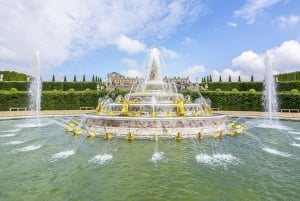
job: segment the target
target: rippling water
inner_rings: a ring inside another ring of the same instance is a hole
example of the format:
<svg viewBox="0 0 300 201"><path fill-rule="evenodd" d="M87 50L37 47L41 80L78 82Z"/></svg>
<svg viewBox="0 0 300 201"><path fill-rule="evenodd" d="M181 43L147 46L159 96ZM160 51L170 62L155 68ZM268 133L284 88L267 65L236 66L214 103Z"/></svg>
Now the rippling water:
<svg viewBox="0 0 300 201"><path fill-rule="evenodd" d="M276 121L271 124L257 119L239 119L248 129L246 133L235 137L225 137L220 140L210 139L204 139L200 141L190 139L177 142L170 140L162 140L158 142L139 140L131 142L121 139L115 139L107 141L100 137L88 139L83 135L75 137L64 131L63 126L71 118L42 118L40 126L27 124L28 119L0 121L0 200L14 201L19 200L178 200L299 200L300 172L300 122L292 121Z"/></svg>

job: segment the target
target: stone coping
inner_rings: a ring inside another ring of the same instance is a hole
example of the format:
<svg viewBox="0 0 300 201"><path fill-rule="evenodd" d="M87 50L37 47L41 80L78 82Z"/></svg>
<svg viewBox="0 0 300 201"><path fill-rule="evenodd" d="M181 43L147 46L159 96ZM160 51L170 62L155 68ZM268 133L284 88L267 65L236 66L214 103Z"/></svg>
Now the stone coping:
<svg viewBox="0 0 300 201"><path fill-rule="evenodd" d="M40 115L43 116L73 116L86 114L91 112L91 110L42 110L44 111L40 111ZM223 114L228 116L237 117L246 117L265 118L268 116L266 112L246 111L225 111L219 110L221 111L216 111L215 113ZM0 111L0 120L4 119L23 118L34 116L35 116L35 112L31 111ZM280 119L289 119L300 120L300 113L277 112L274 116Z"/></svg>

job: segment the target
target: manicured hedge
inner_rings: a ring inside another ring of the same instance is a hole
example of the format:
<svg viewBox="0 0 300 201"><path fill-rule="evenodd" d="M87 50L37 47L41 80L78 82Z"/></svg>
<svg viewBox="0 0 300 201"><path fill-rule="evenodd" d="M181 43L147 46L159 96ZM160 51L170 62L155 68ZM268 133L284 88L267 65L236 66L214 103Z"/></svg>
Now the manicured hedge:
<svg viewBox="0 0 300 201"><path fill-rule="evenodd" d="M264 83L262 82L209 82L207 83L208 87L208 91L216 91L217 89L221 89L221 91L232 91L232 89L236 89L239 91L248 91L251 89L255 89L255 91L263 91L264 89ZM287 91L291 91L292 89L296 89L300 90L300 82L298 81L279 81L281 82L277 82L277 90L280 92ZM201 83L200 85L204 87L206 83Z"/></svg>
<svg viewBox="0 0 300 201"><path fill-rule="evenodd" d="M72 88L76 90L76 91L80 91L84 90L88 88L92 90L96 90L97 88L97 82L44 82L43 81L42 86L43 91L51 91L55 89L58 90L66 91ZM19 91L27 91L30 85L30 82L16 81L0 81L0 90L10 90L11 88L15 88ZM104 84L103 83L99 83L100 86Z"/></svg>
<svg viewBox="0 0 300 201"><path fill-rule="evenodd" d="M9 108L16 107L24 107L28 108L28 104L29 100L27 92L12 92L6 91L8 92L4 92L0 93L0 110L5 111L5 110L9 110Z"/></svg>
<svg viewBox="0 0 300 201"><path fill-rule="evenodd" d="M250 89L254 89L257 91L262 91L263 89L263 83L261 82L209 82L205 83L200 83L200 85L204 87L206 83L208 86L208 90L211 91L215 91L216 89L220 89L223 91L233 91L231 90L235 88L239 91L247 91Z"/></svg>
<svg viewBox="0 0 300 201"><path fill-rule="evenodd" d="M80 91L84 90L88 88L92 90L96 90L97 88L97 82L43 82L43 89L44 91L55 90L53 89L59 90L66 91L72 88L76 90L76 91Z"/></svg>
<svg viewBox="0 0 300 201"><path fill-rule="evenodd" d="M286 82L281 81L283 82L278 82L277 85L277 90L281 92L287 91L291 91L292 89L296 89L300 90L300 81L284 81Z"/></svg>
<svg viewBox="0 0 300 201"><path fill-rule="evenodd" d="M94 107L94 109L97 105L98 96L96 92L95 91L91 91L87 92L86 91L78 92L58 92L46 91L48 92L43 92L42 97L42 101L41 106L42 110L77 110L81 107Z"/></svg>
<svg viewBox="0 0 300 201"><path fill-rule="evenodd" d="M129 91L120 90L116 90L109 93L109 92L103 90L99 94L94 90L88 90L86 91L44 91L42 94L42 101L41 106L42 110L65 110L78 109L81 107L97 107L97 102L99 97L104 97L108 94L113 99L120 95L125 95ZM204 98L208 98L211 100L213 108L219 108L225 110L258 111L263 111L263 107L262 92L252 92L254 93L246 92L225 92L205 91L201 93ZM7 92L0 93L0 110L5 111L9 110L10 107L28 107L28 93L19 91L15 92L11 92L7 91ZM280 92L278 98L280 108L300 109L300 93ZM200 96L199 92L190 90L183 91L183 95L190 95L193 101Z"/></svg>
<svg viewBox="0 0 300 201"><path fill-rule="evenodd" d="M276 75L276 76L279 82L280 81L287 81L298 80L299 82L300 78L300 71L296 71L298 72L286 73L280 74Z"/></svg>
<svg viewBox="0 0 300 201"><path fill-rule="evenodd" d="M29 82L25 81L0 81L0 90L10 90L11 88L15 88L19 91L27 91L29 87Z"/></svg>

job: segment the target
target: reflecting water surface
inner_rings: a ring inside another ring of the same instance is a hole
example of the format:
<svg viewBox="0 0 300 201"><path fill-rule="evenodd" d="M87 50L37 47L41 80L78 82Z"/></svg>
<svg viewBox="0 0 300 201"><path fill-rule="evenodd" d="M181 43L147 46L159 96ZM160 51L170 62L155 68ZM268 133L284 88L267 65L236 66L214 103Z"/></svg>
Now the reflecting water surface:
<svg viewBox="0 0 300 201"><path fill-rule="evenodd" d="M106 140L100 137L87 138L85 134L76 136L64 131L63 126L69 121L80 117L54 117L52 118L41 118L40 126L30 126L29 119L10 120L0 121L0 200L299 200L300 172L300 122L294 121L277 121L270 124L259 119L239 119L239 123L246 125L247 131L243 134L233 137L226 136L220 139L206 138L202 140L187 139L179 142L171 140L162 140L155 142L144 140L138 140L131 142L121 139Z"/></svg>

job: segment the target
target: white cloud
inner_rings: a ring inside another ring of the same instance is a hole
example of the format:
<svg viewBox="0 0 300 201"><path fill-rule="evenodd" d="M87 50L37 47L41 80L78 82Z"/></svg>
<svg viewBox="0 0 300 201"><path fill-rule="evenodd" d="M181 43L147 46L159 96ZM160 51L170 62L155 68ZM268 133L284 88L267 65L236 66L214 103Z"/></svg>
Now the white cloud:
<svg viewBox="0 0 300 201"><path fill-rule="evenodd" d="M229 22L228 21L227 25L235 28L236 27L238 26L237 23Z"/></svg>
<svg viewBox="0 0 300 201"><path fill-rule="evenodd" d="M234 14L237 17L241 17L245 19L246 19L248 24L253 24L257 16L262 14L264 11L266 9L272 6L286 0L247 0L247 3L241 8L240 9L235 11Z"/></svg>
<svg viewBox="0 0 300 201"><path fill-rule="evenodd" d="M279 47L277 47L270 49L271 58L274 68L280 72L282 72L295 71L300 69L300 45L299 41L291 40L290 41L286 41L282 43Z"/></svg>
<svg viewBox="0 0 300 201"><path fill-rule="evenodd" d="M142 78L143 76L143 72L139 71L141 70L133 69L129 69L120 73L126 77L131 77L129 78L137 77Z"/></svg>
<svg viewBox="0 0 300 201"><path fill-rule="evenodd" d="M134 60L127 58L123 58L122 61L123 64L125 64L130 67L137 67L137 62Z"/></svg>
<svg viewBox="0 0 300 201"><path fill-rule="evenodd" d="M137 40L131 39L123 35L121 35L117 40L116 44L120 50L125 51L130 54L134 54L147 51L146 50L146 48L145 44L142 43Z"/></svg>
<svg viewBox="0 0 300 201"><path fill-rule="evenodd" d="M242 68L245 71L251 72L260 71L264 69L263 59L262 55L258 55L258 54L250 50L251 51L246 51L244 52L240 55L232 60L232 64L233 66Z"/></svg>
<svg viewBox="0 0 300 201"><path fill-rule="evenodd" d="M241 71L238 70L236 71L229 68L226 68L222 71L214 70L211 72L212 80L216 82L218 82L221 75L222 82L228 82L229 80L229 74L231 77L231 81L238 81L239 75L242 81L247 81L250 79L247 76L243 75Z"/></svg>
<svg viewBox="0 0 300 201"><path fill-rule="evenodd" d="M183 45L188 45L192 43L192 39L191 38L186 36L182 42Z"/></svg>
<svg viewBox="0 0 300 201"><path fill-rule="evenodd" d="M262 80L263 78L265 68L264 65L264 59L267 52L269 52L270 59L274 70L275 71L280 73L285 72L290 72L294 71L299 70L300 66L300 42L293 40L289 40L291 41L286 41L282 43L279 47L275 47L267 50L263 53L259 54L252 51L246 51L242 53L236 57L232 60L232 66L240 68L244 75L250 76L253 75L258 80Z"/></svg>
<svg viewBox="0 0 300 201"><path fill-rule="evenodd" d="M161 53L164 59L165 58L171 58L175 59L180 57L180 55L176 52L170 49L168 49L164 47L161 48Z"/></svg>
<svg viewBox="0 0 300 201"><path fill-rule="evenodd" d="M0 66L0 69L6 66L21 66L28 68L32 65L35 51L40 50L42 68L58 66L70 59L82 56L88 51L116 44L117 39L122 35L120 47L131 52L141 51L142 47L141 43L137 41L133 43L139 47L130 47L123 43L126 36L132 38L137 38L142 39L150 36L154 36L158 38L163 37L175 31L177 27L196 17L202 10L202 2L197 0L164 1L156 0L146 0L142 1L130 0L102 1L94 0L80 1L82 0L47 1L25 0L14 0L12 1L1 1L0 8L0 45L1 49L0 53L0 57L5 63Z"/></svg>
<svg viewBox="0 0 300 201"><path fill-rule="evenodd" d="M201 77L201 73L202 75L205 71L206 72L205 66L201 65L192 65L194 66L190 66L185 69L181 74L184 76L186 76L190 78L190 80L194 81L197 78Z"/></svg>
<svg viewBox="0 0 300 201"><path fill-rule="evenodd" d="M293 25L297 25L296 24L300 23L300 16L292 15L291 15L287 17L283 16L278 17L277 20L279 24L279 26L283 28L287 26Z"/></svg>

